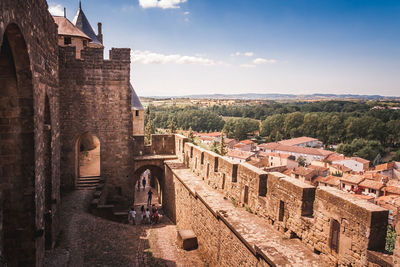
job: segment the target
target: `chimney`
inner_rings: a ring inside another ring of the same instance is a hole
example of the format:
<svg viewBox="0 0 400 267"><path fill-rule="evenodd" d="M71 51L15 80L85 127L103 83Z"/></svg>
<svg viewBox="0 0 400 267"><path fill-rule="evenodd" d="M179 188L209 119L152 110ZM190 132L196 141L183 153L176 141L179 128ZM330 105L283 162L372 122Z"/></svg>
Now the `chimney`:
<svg viewBox="0 0 400 267"><path fill-rule="evenodd" d="M64 18L66 18L66 8L64 6Z"/></svg>
<svg viewBox="0 0 400 267"><path fill-rule="evenodd" d="M98 22L98 34L97 36L100 42L103 44L103 40L102 29L102 23L100 22Z"/></svg>

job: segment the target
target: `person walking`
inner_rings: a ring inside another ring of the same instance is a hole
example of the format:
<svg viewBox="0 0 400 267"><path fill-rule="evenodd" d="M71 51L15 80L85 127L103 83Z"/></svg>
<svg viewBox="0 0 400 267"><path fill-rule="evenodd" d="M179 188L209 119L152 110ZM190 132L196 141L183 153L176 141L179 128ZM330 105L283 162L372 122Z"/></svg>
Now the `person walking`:
<svg viewBox="0 0 400 267"><path fill-rule="evenodd" d="M131 207L129 212L128 215L128 220L129 224L137 225L136 224L136 212L133 207Z"/></svg>
<svg viewBox="0 0 400 267"><path fill-rule="evenodd" d="M142 182L143 187L143 191L145 191L146 183L146 181L145 177L143 177Z"/></svg>
<svg viewBox="0 0 400 267"><path fill-rule="evenodd" d="M145 223L151 224L150 223L150 212L148 208L147 207L145 214Z"/></svg>
<svg viewBox="0 0 400 267"><path fill-rule="evenodd" d="M152 198L152 194L153 194L151 189L150 187L148 194L147 206L151 206Z"/></svg>
<svg viewBox="0 0 400 267"><path fill-rule="evenodd" d="M141 220L142 224L145 222L145 208L143 204L141 207L141 216L142 222Z"/></svg>
<svg viewBox="0 0 400 267"><path fill-rule="evenodd" d="M141 183L140 178L137 182L137 188L139 192L140 190L140 181Z"/></svg>

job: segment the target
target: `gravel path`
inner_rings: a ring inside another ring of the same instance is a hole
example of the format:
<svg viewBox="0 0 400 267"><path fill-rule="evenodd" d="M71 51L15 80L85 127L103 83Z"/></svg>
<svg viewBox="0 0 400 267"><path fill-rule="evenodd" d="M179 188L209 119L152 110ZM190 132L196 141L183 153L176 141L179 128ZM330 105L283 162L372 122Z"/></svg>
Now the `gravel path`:
<svg viewBox="0 0 400 267"><path fill-rule="evenodd" d="M155 225L138 225L134 226L126 224L117 223L94 216L87 212L89 204L92 198L93 190L76 190L67 194L62 197L61 232L56 244L56 248L51 251L46 252L45 266L57 267L102 266L207 266L199 255L197 250L188 252L178 248L175 243L176 237L176 230L175 225L165 217L162 223Z"/></svg>

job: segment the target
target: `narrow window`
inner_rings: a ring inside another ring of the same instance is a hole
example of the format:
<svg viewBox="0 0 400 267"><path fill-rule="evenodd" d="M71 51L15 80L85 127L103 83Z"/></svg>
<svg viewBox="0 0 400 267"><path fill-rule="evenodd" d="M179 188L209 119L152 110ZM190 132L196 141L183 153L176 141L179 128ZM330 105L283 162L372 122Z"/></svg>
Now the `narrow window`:
<svg viewBox="0 0 400 267"><path fill-rule="evenodd" d="M194 157L193 156L193 147L191 147L190 154L190 158Z"/></svg>
<svg viewBox="0 0 400 267"><path fill-rule="evenodd" d="M196 156L195 163L195 169L197 169L197 158Z"/></svg>
<svg viewBox="0 0 400 267"><path fill-rule="evenodd" d="M136 110L135 113L136 116L139 116L139 110Z"/></svg>
<svg viewBox="0 0 400 267"><path fill-rule="evenodd" d="M225 173L223 173L222 180L222 187L220 188L224 189L225 185L225 181L226 177Z"/></svg>
<svg viewBox="0 0 400 267"><path fill-rule="evenodd" d="M214 160L214 172L218 172L218 157L215 157Z"/></svg>
<svg viewBox="0 0 400 267"><path fill-rule="evenodd" d="M284 201L280 200L279 205L279 210L278 219L279 221L283 221L285 208L285 204Z"/></svg>
<svg viewBox="0 0 400 267"><path fill-rule="evenodd" d="M204 164L204 152L202 152L201 155L201 164Z"/></svg>
<svg viewBox="0 0 400 267"><path fill-rule="evenodd" d="M83 40L83 46L86 47L87 45L87 40Z"/></svg>
<svg viewBox="0 0 400 267"><path fill-rule="evenodd" d="M243 200L245 204L248 204L248 200L249 188L248 186L245 186L244 191L244 200Z"/></svg>
<svg viewBox="0 0 400 267"><path fill-rule="evenodd" d="M232 178L232 182L237 182L237 175L238 169L238 165L233 165Z"/></svg>
<svg viewBox="0 0 400 267"><path fill-rule="evenodd" d="M68 45L71 44L71 37L64 37L64 45Z"/></svg>
<svg viewBox="0 0 400 267"><path fill-rule="evenodd" d="M338 252L339 244L339 243L340 225L338 221L333 219L331 224L330 241L330 248L336 252Z"/></svg>
<svg viewBox="0 0 400 267"><path fill-rule="evenodd" d="M209 176L209 168L210 166L208 162L207 164L206 177L207 179Z"/></svg>

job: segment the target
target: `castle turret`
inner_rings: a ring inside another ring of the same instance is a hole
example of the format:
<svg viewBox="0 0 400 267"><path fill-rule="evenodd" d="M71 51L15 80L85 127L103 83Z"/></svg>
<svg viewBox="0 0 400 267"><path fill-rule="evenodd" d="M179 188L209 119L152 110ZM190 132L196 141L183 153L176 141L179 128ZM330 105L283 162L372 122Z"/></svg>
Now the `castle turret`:
<svg viewBox="0 0 400 267"><path fill-rule="evenodd" d="M90 37L91 41L88 45L90 47L96 47L103 48L102 41L103 41L103 37L101 31L101 22L98 29L99 31L98 35L96 35L85 14L82 9L81 2L79 2L79 8L72 22L73 24L88 36Z"/></svg>
<svg viewBox="0 0 400 267"><path fill-rule="evenodd" d="M141 102L134 89L132 85L130 85L131 92L132 94L131 109L132 113L133 131L132 135L143 135L144 133L144 108L141 103Z"/></svg>

